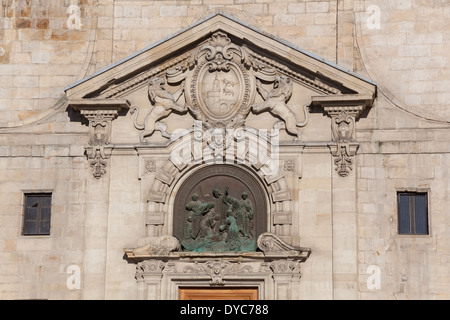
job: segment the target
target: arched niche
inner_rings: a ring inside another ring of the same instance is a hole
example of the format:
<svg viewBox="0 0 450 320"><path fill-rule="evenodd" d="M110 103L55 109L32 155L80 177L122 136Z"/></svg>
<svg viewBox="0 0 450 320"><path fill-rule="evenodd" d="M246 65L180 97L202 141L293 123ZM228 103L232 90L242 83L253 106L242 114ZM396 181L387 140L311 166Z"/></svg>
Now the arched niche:
<svg viewBox="0 0 450 320"><path fill-rule="evenodd" d="M257 237L267 231L269 211L267 201L268 197L266 192L256 175L243 166L223 164L202 167L192 173L180 184L173 203L173 235L178 238L184 251L255 251L257 247Z"/></svg>

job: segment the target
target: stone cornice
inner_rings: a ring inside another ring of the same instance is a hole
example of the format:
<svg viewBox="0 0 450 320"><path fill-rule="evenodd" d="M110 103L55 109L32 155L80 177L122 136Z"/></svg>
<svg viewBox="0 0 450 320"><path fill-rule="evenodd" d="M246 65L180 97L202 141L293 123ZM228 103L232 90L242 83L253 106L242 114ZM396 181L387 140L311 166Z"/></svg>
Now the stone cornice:
<svg viewBox="0 0 450 320"><path fill-rule="evenodd" d="M331 117L335 116L344 111L351 116L355 117L356 121L360 116L367 108L371 108L373 104L374 96L368 95L330 95L328 96L320 96L312 97L312 101L313 105L322 107L325 112Z"/></svg>
<svg viewBox="0 0 450 320"><path fill-rule="evenodd" d="M181 247L177 239L171 236L164 236L152 240L144 247L133 249L124 249L125 255L128 261L135 263L146 260L159 260L170 261L174 260L185 261L205 261L222 259L239 262L246 261L262 261L282 259L286 259L295 260L301 262L305 262L309 257L311 253L311 248L297 247L288 244L274 234L265 232L258 237L258 251L252 252L185 252L181 251Z"/></svg>
<svg viewBox="0 0 450 320"><path fill-rule="evenodd" d="M117 113L122 110L126 110L130 108L130 102L125 99L71 99L68 104L73 108L83 113L88 115L93 113L93 112L105 114L106 115L110 113Z"/></svg>

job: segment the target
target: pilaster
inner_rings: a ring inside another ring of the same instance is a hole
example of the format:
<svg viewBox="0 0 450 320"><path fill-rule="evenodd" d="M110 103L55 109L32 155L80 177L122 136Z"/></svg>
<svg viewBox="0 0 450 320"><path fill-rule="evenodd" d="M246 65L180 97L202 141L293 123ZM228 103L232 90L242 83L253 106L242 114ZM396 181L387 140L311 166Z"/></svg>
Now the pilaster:
<svg viewBox="0 0 450 320"><path fill-rule="evenodd" d="M329 144L334 166L332 174L332 249L333 295L333 299L357 299L358 282L357 263L357 211L356 196L357 192L356 183L355 163L356 155L359 145L355 138L356 124L359 118L372 103L372 96L337 95L330 97L316 97L313 101L316 105L320 105L324 111L331 119L331 128L332 136Z"/></svg>
<svg viewBox="0 0 450 320"><path fill-rule="evenodd" d="M128 102L123 100L103 100L75 100L69 101L69 105L80 112L89 122L89 143L85 148L87 157L92 170L92 178L88 178L86 189L85 223L84 227L85 233L83 277L83 299L104 299L105 295L106 281L105 282L107 257L104 252L107 252L108 225L110 174L106 169L113 148L110 144L111 141L112 121L118 117L120 110L128 108Z"/></svg>

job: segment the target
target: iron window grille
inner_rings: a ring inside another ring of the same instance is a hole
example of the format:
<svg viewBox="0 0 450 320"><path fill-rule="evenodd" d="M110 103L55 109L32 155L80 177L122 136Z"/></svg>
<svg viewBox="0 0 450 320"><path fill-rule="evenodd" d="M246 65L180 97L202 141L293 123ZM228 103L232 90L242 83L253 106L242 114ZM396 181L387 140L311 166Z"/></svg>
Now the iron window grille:
<svg viewBox="0 0 450 320"><path fill-rule="evenodd" d="M51 209L51 193L40 193L38 194L25 194L24 214L23 227L22 234L27 236L32 235L50 235Z"/></svg>

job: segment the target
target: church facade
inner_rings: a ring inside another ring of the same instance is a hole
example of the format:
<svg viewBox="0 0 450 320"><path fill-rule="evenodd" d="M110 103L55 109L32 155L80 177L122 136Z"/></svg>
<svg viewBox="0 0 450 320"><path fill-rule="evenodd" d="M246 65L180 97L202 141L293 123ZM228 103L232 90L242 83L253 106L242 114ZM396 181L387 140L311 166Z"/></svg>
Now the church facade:
<svg viewBox="0 0 450 320"><path fill-rule="evenodd" d="M220 1L207 5L202 1L122 1L73 1L60 5L14 2L3 4L3 35L1 69L6 76L0 89L4 113L0 129L0 162L2 219L0 293L1 299L113 299L162 300L219 298L238 299L449 299L449 167L448 72L450 39L444 22L450 8L446 1L397 1L375 5L365 1Z"/></svg>

